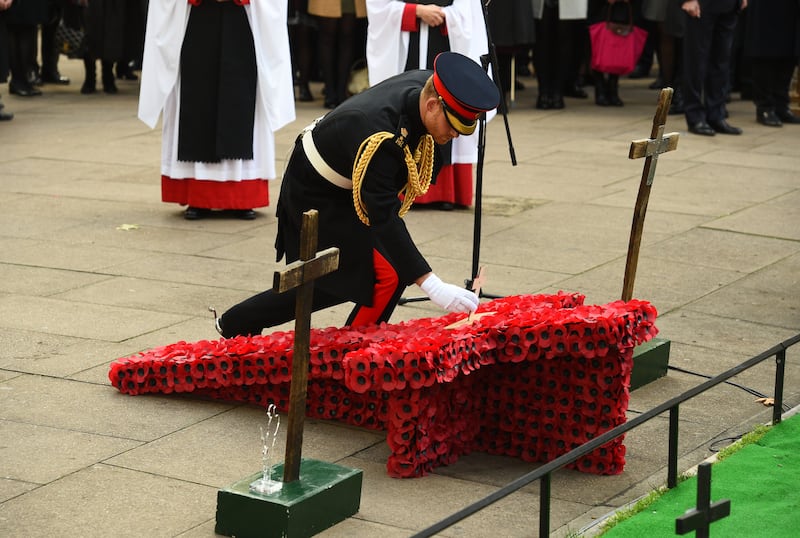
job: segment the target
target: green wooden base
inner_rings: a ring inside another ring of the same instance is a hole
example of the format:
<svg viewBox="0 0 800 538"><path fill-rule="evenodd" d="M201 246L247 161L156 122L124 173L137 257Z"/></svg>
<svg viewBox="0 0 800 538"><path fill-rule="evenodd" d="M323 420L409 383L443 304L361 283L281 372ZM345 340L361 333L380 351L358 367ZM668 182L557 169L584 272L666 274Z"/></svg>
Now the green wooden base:
<svg viewBox="0 0 800 538"><path fill-rule="evenodd" d="M640 345L634 349L633 362L633 366L630 383L631 383L630 390L634 390L666 375L668 367L670 346L670 341L665 339L655 338L650 341Z"/></svg>
<svg viewBox="0 0 800 538"><path fill-rule="evenodd" d="M218 491L215 533L222 535L243 538L256 537L260 538L281 537L294 538L312 536L355 514L359 510L363 471L314 460L303 459L300 466L300 479L283 485L281 490L268 496L249 492L249 485L262 476L261 472L240 481L227 488ZM281 480L283 473L283 464L273 467L272 480Z"/></svg>

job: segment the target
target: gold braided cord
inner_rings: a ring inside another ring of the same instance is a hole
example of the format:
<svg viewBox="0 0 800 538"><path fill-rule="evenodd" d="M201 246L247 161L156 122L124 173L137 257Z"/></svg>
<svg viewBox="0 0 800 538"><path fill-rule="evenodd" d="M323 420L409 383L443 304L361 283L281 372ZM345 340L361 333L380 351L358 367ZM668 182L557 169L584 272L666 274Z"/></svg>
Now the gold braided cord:
<svg viewBox="0 0 800 538"><path fill-rule="evenodd" d="M432 137L426 134L420 141L413 155L407 145L404 148L404 155L408 173L408 181L402 191L403 199L399 213L400 218L407 213L416 197L427 193L432 180L434 155L434 142ZM361 187L368 165L381 143L387 139L396 136L392 133L383 131L374 134L363 141L357 152L352 174L354 207L359 218L365 225L370 226L366 208L361 198Z"/></svg>

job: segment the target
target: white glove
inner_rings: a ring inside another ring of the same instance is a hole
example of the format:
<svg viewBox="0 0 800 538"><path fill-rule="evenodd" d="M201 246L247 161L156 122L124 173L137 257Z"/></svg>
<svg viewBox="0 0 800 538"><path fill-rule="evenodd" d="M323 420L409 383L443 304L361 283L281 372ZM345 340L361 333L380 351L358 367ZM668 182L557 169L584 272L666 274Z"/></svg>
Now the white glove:
<svg viewBox="0 0 800 538"><path fill-rule="evenodd" d="M458 286L444 282L432 272L422 283L420 287L433 303L450 312L473 312L477 309L479 302L479 298L474 292Z"/></svg>

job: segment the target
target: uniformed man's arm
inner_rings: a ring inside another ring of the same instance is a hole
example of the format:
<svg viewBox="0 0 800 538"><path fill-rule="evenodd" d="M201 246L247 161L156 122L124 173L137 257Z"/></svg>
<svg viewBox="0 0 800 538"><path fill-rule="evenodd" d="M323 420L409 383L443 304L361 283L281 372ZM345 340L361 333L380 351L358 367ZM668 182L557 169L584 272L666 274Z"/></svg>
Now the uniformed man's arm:
<svg viewBox="0 0 800 538"><path fill-rule="evenodd" d="M362 187L361 195L368 211L371 226L382 246L389 255L401 281L407 284L416 283L433 303L450 312L471 312L477 309L479 299L475 293L462 287L444 282L434 273L414 243L403 221L398 214L401 205L397 195L405 179L406 165L396 147L389 143L383 143L370 163Z"/></svg>
<svg viewBox="0 0 800 538"><path fill-rule="evenodd" d="M401 149L392 145L390 141L385 141L378 149L369 163L361 188L361 197L367 210L371 228L377 239L389 255L401 281L409 285L422 275L428 273L431 269L413 241L402 218L398 215L401 204L397 194L405 183L406 168Z"/></svg>

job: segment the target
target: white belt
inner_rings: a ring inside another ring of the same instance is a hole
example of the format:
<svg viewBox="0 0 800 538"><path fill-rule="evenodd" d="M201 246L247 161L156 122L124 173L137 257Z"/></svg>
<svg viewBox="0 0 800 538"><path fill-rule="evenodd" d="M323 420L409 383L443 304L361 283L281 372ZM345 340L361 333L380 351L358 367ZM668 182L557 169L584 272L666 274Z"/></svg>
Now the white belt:
<svg viewBox="0 0 800 538"><path fill-rule="evenodd" d="M352 180L342 175L337 172L327 164L319 153L313 140L312 131L316 122L304 129L301 137L304 151L308 160L317 173L331 183L343 189L352 190L353 188Z"/></svg>

